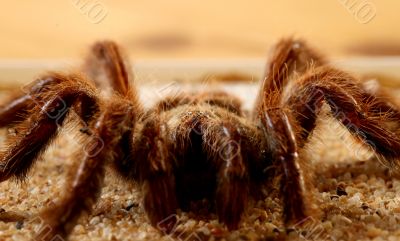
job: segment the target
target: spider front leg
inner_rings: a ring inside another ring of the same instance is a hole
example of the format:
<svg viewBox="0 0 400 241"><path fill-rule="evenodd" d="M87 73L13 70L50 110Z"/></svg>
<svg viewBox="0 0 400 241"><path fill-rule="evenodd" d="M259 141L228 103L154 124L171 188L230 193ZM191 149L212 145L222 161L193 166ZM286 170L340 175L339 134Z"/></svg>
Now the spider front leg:
<svg viewBox="0 0 400 241"><path fill-rule="evenodd" d="M303 145L312 131L315 127L318 114L324 101L330 106L334 118L344 125L353 136L362 143L369 147L386 161L389 166L393 168L399 166L400 150L400 139L397 134L399 130L393 130L393 122L395 122L397 127L400 120L400 112L389 103L378 98L366 92L357 82L352 76L341 71L327 67L321 67L309 72L296 82L292 89L289 96L285 97L284 105L293 110L293 115L300 127L298 140Z"/></svg>
<svg viewBox="0 0 400 241"><path fill-rule="evenodd" d="M290 114L279 108L268 108L265 104L263 108L259 113L258 119L266 140L267 148L270 153L271 157L276 163L272 163L278 167L278 171L281 175L280 184L280 190L283 200L284 209L283 210L284 220L286 224L293 224L304 220L309 214L310 210L306 203L307 201L305 186L305 179L304 174L301 168L302 167L299 156L297 142L293 126L294 122L291 119Z"/></svg>
<svg viewBox="0 0 400 241"><path fill-rule="evenodd" d="M37 236L42 240L49 240L56 235L67 237L74 226L79 216L85 211L90 212L93 205L98 199L104 177L104 164L109 162L118 175L131 182L138 180L138 175L136 157L136 153L132 150L133 144L134 127L137 121L143 113L143 111L138 99L136 88L130 84L132 75L118 47L115 43L108 41L95 43L87 62L86 70L99 86L99 78L106 77L112 86L117 95L112 97L109 104L104 106L102 113L94 124L90 126L89 134L91 139L91 144L94 148L86 152L81 163L72 170L70 184L67 188L68 192L56 205L45 210L42 215L51 228L51 232L42 232ZM81 106L80 112L85 113L85 106ZM92 71L104 71L103 75Z"/></svg>
<svg viewBox="0 0 400 241"><path fill-rule="evenodd" d="M86 153L81 163L71 171L71 179L70 184L67 188L68 192L55 206L49 208L42 213L43 216L51 228L51 232L41 232L38 237L42 240L47 240L59 234L66 238L74 226L79 216L85 211L90 212L99 195L104 177L104 164L109 162L118 175L131 182L138 180L138 175L136 159L136 153L132 150L133 142L134 128L137 121L143 113L142 107L140 105L135 87L130 85L132 75L129 70L129 67L122 57L122 53L114 42L108 41L103 41L95 44L86 62L85 71L95 82L99 87L102 78L106 78L110 83L116 95L111 98L109 104L105 105L100 116L94 124L89 126L90 128L88 133L92 146L97 147ZM85 112L84 106L77 112Z"/></svg>
<svg viewBox="0 0 400 241"><path fill-rule="evenodd" d="M104 177L104 165L107 163L118 163L122 162L126 155L121 145L121 141L126 133L131 133L137 118L136 109L132 106L130 102L119 97L114 97L106 107L91 129L90 140L90 149L85 152L81 162L78 163L69 173L70 180L67 182L66 193L55 205L48 208L40 214L50 229L43 229L37 238L41 240L51 240L58 235L62 237L67 238L78 219L84 211L90 212L100 195Z"/></svg>
<svg viewBox="0 0 400 241"><path fill-rule="evenodd" d="M267 101L269 106L279 105L280 98L284 91L285 86L289 85L297 75L300 75L307 71L312 66L321 66L326 64L326 62L322 56L316 51L309 47L306 42L298 39L288 38L279 41L272 49L268 63L265 70L265 74L261 84L254 110L256 114L262 107L262 103Z"/></svg>
<svg viewBox="0 0 400 241"><path fill-rule="evenodd" d="M253 112L253 118L263 130L265 139L272 159L278 167L282 174L280 182L280 190L283 198L284 208L283 212L286 225L287 224L300 221L307 217L311 211L307 204L305 189L309 184L309 178L302 171L303 162L298 153L298 146L296 122L293 121L291 114L281 109L286 87L292 84L297 74L301 74L307 71L312 65L319 66L324 65L326 62L323 57L307 45L304 41L289 38L284 39L277 43L273 50L268 64L266 68L265 76L261 84L259 92Z"/></svg>

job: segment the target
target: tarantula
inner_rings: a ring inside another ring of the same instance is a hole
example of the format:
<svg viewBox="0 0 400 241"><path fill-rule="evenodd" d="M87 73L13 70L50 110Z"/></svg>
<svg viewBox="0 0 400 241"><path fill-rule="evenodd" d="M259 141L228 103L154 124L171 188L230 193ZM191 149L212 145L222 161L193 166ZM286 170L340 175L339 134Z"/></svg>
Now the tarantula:
<svg viewBox="0 0 400 241"><path fill-rule="evenodd" d="M213 201L219 220L231 230L237 229L249 198L258 196L263 186L274 177L279 178L279 188L283 202L284 223L289 225L302 220L312 214L308 195L310 180L305 158L298 153L305 145L316 125L316 121L324 102L329 106L333 117L345 126L356 139L368 146L392 166L397 166L400 153L400 140L397 134L400 113L393 103L377 94L368 91L350 75L329 66L323 58L303 41L290 38L281 40L274 48L252 113L243 112L238 98L222 92L185 93L164 98L146 111L140 103L129 66L117 45L109 41L98 42L92 47L83 72L87 75L50 73L35 81L23 94L17 94L0 108L0 126L13 126L15 132L6 139L7 149L0 153L1 161L0 181L5 181L11 178L24 179L35 162L55 138L69 115L77 118L85 126L80 130L89 138L92 148L84 154L75 170L73 179L68 181L65 194L56 204L43 211L41 215L52 228L52 233L67 236L83 211L89 211L98 199L105 173L105 166L111 165L116 173L127 181L140 184L143 195L144 208L152 225L169 231L176 221L162 222L180 208L186 209L191 201L206 198ZM113 94L106 99L100 95L99 90L102 80L108 80L113 90ZM40 233L42 239L52 239L50 233Z"/></svg>

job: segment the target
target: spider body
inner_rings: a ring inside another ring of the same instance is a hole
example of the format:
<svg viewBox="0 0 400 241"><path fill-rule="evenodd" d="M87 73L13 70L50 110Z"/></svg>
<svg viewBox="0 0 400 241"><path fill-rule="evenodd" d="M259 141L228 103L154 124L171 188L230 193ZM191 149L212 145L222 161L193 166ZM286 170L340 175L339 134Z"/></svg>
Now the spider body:
<svg viewBox="0 0 400 241"><path fill-rule="evenodd" d="M392 167L397 167L400 154L400 141L398 132L400 121L400 112L395 104L381 93L370 93L350 75L329 66L323 58L302 41L285 38L277 44L273 50L253 111L249 113L242 110L240 100L224 92L187 93L166 97L147 110L142 107L127 64L116 44L107 41L96 43L91 50L83 70L86 75L50 73L36 81L22 93L17 93L0 108L0 126L13 126L15 132L6 139L7 149L0 153L0 180L4 181L11 178L24 179L29 170L55 137L67 118L78 120L91 147L77 157L77 161L71 170L64 195L54 206L49 207L40 214L51 228L39 234L40 240L50 240L58 234L67 237L82 212L90 210L99 197L107 164L125 181L138 183L143 195L143 206L152 225L170 232L176 220L164 221L177 212L178 207L186 211L192 201L208 199L215 207L219 220L232 230L238 228L249 198L261 198L261 188L272 180L278 180L282 200L285 225L295 224L312 215L311 200L307 194L312 186L311 176L307 168L307 158L300 153L317 124L317 118L324 102L329 106L333 117L347 128L354 138L369 147ZM113 91L109 99L104 99L99 90L105 79L109 82Z"/></svg>
<svg viewBox="0 0 400 241"><path fill-rule="evenodd" d="M198 93L192 93L174 97L178 102L174 105L168 104L167 108L164 100L162 100L149 110L135 130L133 141L133 146L138 148L132 151L137 154L136 162L138 166L138 179L145 183L149 180L156 179L149 172L158 172L157 176L164 171L168 172L168 182L163 187L171 186L166 195L172 195L169 204L173 204L173 211L178 207L186 211L189 207L191 202L204 199L216 200L217 211L231 229L237 228L242 212L245 207L251 177L261 177L261 174L251 175L250 170L255 174L258 170L254 164L263 162L265 152L255 148L265 148L260 130L244 115L236 98L225 93L219 92ZM232 177L241 186L234 190L223 186L224 181L230 182ZM160 152L154 156L159 156L156 160L149 162L148 152ZM146 210L157 210L158 206L148 206ZM154 120L162 121L162 126L158 127ZM235 200L230 207L226 203L230 200ZM162 217L153 217L159 222ZM144 185L151 190L150 183ZM162 190L157 190L153 193L160 193ZM227 206L230 210L221 209ZM151 165L150 171L146 166ZM160 215L154 212L155 216Z"/></svg>

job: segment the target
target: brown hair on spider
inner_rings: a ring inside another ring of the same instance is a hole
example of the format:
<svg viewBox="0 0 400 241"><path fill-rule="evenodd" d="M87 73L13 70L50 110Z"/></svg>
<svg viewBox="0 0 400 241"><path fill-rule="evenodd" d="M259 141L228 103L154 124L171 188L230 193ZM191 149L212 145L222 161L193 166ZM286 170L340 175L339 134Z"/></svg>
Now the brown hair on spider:
<svg viewBox="0 0 400 241"><path fill-rule="evenodd" d="M128 64L117 45L109 41L98 42L92 47L83 71L87 78L80 74L49 73L33 83L26 93L17 93L7 102L0 107L0 126L13 126L16 132L6 138L7 149L0 153L1 161L0 181L12 178L23 179L34 164L55 138L70 112L84 125L80 132L85 133L94 148L85 153L76 167L70 172L74 174L68 182L65 194L57 203L40 214L51 228L52 232L67 237L78 218L85 210L89 211L98 199L105 174L105 165L112 165L114 172L128 182L138 183L143 194L143 206L151 224L160 229L171 231L176 221L162 222L181 209L186 210L191 202L206 198L214 204L219 220L231 230L238 228L249 198L262 197L261 190L270 180L278 177L283 206L284 224L289 225L300 221L311 215L310 186L311 182L306 158L299 154L317 124L316 120L324 102L330 107L333 117L347 128L354 138L372 149L392 166L397 166L400 153L400 139L396 132L400 119L400 112L390 100L369 92L352 76L332 67L303 41L290 38L279 41L273 49L252 114L247 114L242 110L240 101L229 93L219 92L185 93L163 99L148 110L142 107ZM100 94L100 87L103 80L109 81L113 91L111 97L107 98ZM54 236L41 233L43 240Z"/></svg>

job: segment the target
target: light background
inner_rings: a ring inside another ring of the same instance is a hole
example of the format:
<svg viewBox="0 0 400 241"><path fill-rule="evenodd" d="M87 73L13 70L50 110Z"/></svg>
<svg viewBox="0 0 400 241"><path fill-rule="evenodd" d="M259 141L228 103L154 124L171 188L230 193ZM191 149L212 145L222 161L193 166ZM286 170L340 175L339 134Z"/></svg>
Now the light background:
<svg viewBox="0 0 400 241"><path fill-rule="evenodd" d="M392 55L398 53L397 44L400 40L400 5L400 1L354 0L327 0L269 1L265 0L247 1L211 1L187 0L151 1L71 0L9 1L1 0L0 29L0 59L34 59L79 58L84 53L86 46L98 39L112 39L121 43L128 51L130 56L139 59L202 58L245 58L264 57L271 43L282 37L291 35L305 38L330 55L342 55L357 47L361 48L372 44L388 48Z"/></svg>

